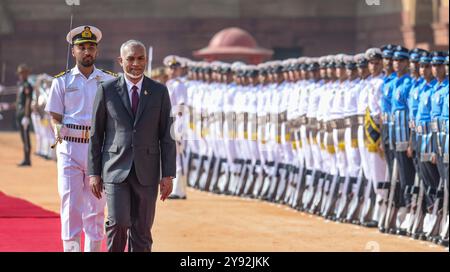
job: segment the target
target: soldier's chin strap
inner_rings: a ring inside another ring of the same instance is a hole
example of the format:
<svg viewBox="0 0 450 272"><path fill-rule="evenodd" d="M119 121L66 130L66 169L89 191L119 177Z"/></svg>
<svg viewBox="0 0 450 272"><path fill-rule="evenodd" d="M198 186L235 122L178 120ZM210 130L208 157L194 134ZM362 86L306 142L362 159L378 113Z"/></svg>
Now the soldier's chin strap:
<svg viewBox="0 0 450 272"><path fill-rule="evenodd" d="M53 149L57 146L58 143L62 143L62 140L60 136L60 131L63 125L61 124L56 124L53 129L54 129L55 135L55 142L50 146L52 150ZM64 76L64 90L68 89L67 88L67 72L68 71L71 45L71 43L68 43L67 48L66 63L66 67L64 71L66 72ZM71 34L70 40L72 40L72 35L71 31L73 27L73 15L74 7L72 4L71 8L70 23L69 30L70 36Z"/></svg>

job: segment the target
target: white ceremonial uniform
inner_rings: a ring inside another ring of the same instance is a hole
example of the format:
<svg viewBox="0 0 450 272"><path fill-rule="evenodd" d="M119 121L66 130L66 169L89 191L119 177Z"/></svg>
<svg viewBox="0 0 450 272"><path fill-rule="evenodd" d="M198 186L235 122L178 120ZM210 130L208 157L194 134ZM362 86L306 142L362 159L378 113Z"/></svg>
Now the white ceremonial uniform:
<svg viewBox="0 0 450 272"><path fill-rule="evenodd" d="M205 124L202 124L202 133L204 141L207 143L206 147L207 147L205 155L210 159L215 155L215 142L213 134L211 132L211 123L212 119L210 118L216 109L212 107L215 99L214 95L216 94L213 92L211 83L205 82L203 84L204 95L202 101L202 110L207 116ZM209 169L204 169L207 170Z"/></svg>
<svg viewBox="0 0 450 272"><path fill-rule="evenodd" d="M323 168L329 169L329 174L334 176L338 175L337 161L336 154L336 150L334 144L333 136L333 132L326 131L324 135L324 139L323 143L327 150L326 155L323 161L327 161ZM324 112L320 114L323 116L323 120L328 123L332 120L332 116L331 112L334 100L336 93L336 89L339 85L337 81L330 83L329 87L324 91L323 96L324 101L320 105L320 111Z"/></svg>
<svg viewBox="0 0 450 272"><path fill-rule="evenodd" d="M195 113L194 124L195 122L195 134L197 145L197 149L196 149L200 156L206 156L208 150L207 143L203 137L204 135L204 125L203 114L205 113L206 107L203 102L206 95L206 90L204 82L199 81L196 85L195 91L193 99L193 105Z"/></svg>
<svg viewBox="0 0 450 272"><path fill-rule="evenodd" d="M330 111L330 120L342 120L344 116L344 97L346 90L347 92L348 80L343 82L339 82L335 90L336 90L333 100L332 107ZM335 146L337 167L339 172L339 177L347 177L347 163L345 151L345 144L338 136L338 129L333 129L333 141Z"/></svg>
<svg viewBox="0 0 450 272"><path fill-rule="evenodd" d="M212 148L214 156L219 159L221 155L219 142L220 140L220 136L219 132L217 128L219 123L216 115L220 109L218 106L218 101L221 97L220 84L216 82L209 83L209 89L210 95L209 100L204 102L209 104L208 110L210 119L209 124L208 138Z"/></svg>
<svg viewBox="0 0 450 272"><path fill-rule="evenodd" d="M190 151L196 153L198 153L199 145L198 139L197 139L195 127L196 123L196 119L195 98L197 94L198 96L198 89L199 81L195 80L191 80L193 81L188 81L187 88L187 104L189 108L191 108L189 124L189 128L187 132L187 145Z"/></svg>
<svg viewBox="0 0 450 272"><path fill-rule="evenodd" d="M311 170L314 168L314 165L312 157L311 148L309 138L307 132L307 125L301 125L300 132L302 145L301 149L306 169ZM308 109L309 96L310 86L313 82L310 80L306 80L302 86L300 92L299 116L306 116Z"/></svg>
<svg viewBox="0 0 450 272"><path fill-rule="evenodd" d="M246 93L248 89L247 86L238 85L236 88L236 93L234 99L234 112L236 113L237 119L236 126L237 124L237 133L235 143L237 150L239 150L239 155L238 159L246 160L250 159L247 142L245 132L246 128L244 120L239 119L243 114L247 113L247 97ZM241 173L241 170L237 171Z"/></svg>
<svg viewBox="0 0 450 272"><path fill-rule="evenodd" d="M234 161L238 156L238 152L236 145L236 119L232 120L231 115L235 115L235 99L237 86L235 83L231 83L226 86L226 89L224 95L223 109L225 114L225 118L223 128L224 142L225 142L227 158L229 169L233 174L239 170L235 166ZM228 188L220 188L222 192Z"/></svg>
<svg viewBox="0 0 450 272"><path fill-rule="evenodd" d="M347 172L349 176L354 178L358 177L361 169L361 159L360 154L357 143L354 141L358 139L352 139L352 128L350 127L346 127L345 132L345 150L347 162ZM359 78L348 82L347 89L344 94L344 118L353 117L357 115L357 105L359 94L361 89L360 80ZM353 124L352 127L356 125L357 124Z"/></svg>
<svg viewBox="0 0 450 272"><path fill-rule="evenodd" d="M249 86L247 94L247 110L249 114L249 118L247 126L248 135L248 145L250 153L250 159L252 160L252 164L255 164L260 158L259 144L257 140L257 124L258 102L258 96L260 90L258 86Z"/></svg>
<svg viewBox="0 0 450 272"><path fill-rule="evenodd" d="M319 104L322 92L323 80L318 82L314 82L310 85L309 92L308 106L307 113L307 117L309 120L313 119L317 120L317 115L319 111ZM320 147L319 133L314 137L312 131L309 136L310 146L313 163L313 169L320 171L324 170L323 169L322 164L322 158L321 154Z"/></svg>
<svg viewBox="0 0 450 272"><path fill-rule="evenodd" d="M55 137L50 123L51 117L46 111L40 121L41 125L41 133L43 139L41 139L42 143L42 148L43 155L47 156L47 158L56 160L56 154L55 150L49 147L55 142ZM39 108L45 109L48 99L50 91L50 86L41 88L39 97L37 102Z"/></svg>
<svg viewBox="0 0 450 272"><path fill-rule="evenodd" d="M379 182L384 182L386 178L386 174L387 168L386 162L383 156L380 152L371 152L367 151L367 155L368 165L370 166L369 177L368 179L372 181L374 190L383 197L387 197L385 190L378 190L377 188ZM384 81L382 76L378 76L370 80L370 86L368 90L368 105L370 114L375 120L379 120L382 112L381 108L382 86Z"/></svg>
<svg viewBox="0 0 450 272"><path fill-rule="evenodd" d="M186 85L182 82L180 78L170 79L166 84L168 91L172 106L172 114L175 118L174 127L175 135L177 143L177 159L176 166L177 178L174 179L173 184L173 190L171 195L177 196L182 198L186 197L186 181L184 176L182 173L183 162L182 159L182 154L185 147L184 135L182 134L186 133L188 120L186 109L184 108L187 102L187 90ZM182 113L182 116L181 116L177 113Z"/></svg>
<svg viewBox="0 0 450 272"><path fill-rule="evenodd" d="M291 139L291 133L290 129L287 125L287 120L289 120L289 117L292 117L292 113L289 115L291 109L289 103L289 99L293 96L295 85L293 82L286 82L282 91L281 94L280 113L286 113L286 117L284 122L281 127L281 141L283 153L283 161L285 164L294 165L296 158L295 150L293 149L292 142L295 139Z"/></svg>
<svg viewBox="0 0 450 272"><path fill-rule="evenodd" d="M321 88L317 90L319 97L319 101L317 109L317 118L318 122L326 123L328 116L327 116L329 109L329 103L330 99L329 99L332 95L331 91L332 83L328 82L321 86ZM326 146L326 132L321 132L318 140L318 144L320 148L320 152L322 167L321 171L330 174L331 167L329 157Z"/></svg>
<svg viewBox="0 0 450 272"><path fill-rule="evenodd" d="M32 94L32 98L31 105L32 110L30 115L32 124L33 125L35 140L35 149L37 154L42 156L44 155L43 148L43 141L44 139L43 134L43 130L41 124L41 116L37 108L41 90L40 86L36 87L40 89L39 90L35 90Z"/></svg>
<svg viewBox="0 0 450 272"><path fill-rule="evenodd" d="M218 119L215 123L215 131L217 147L216 148L220 158L227 158L227 150L225 145L224 136L223 123L224 125L224 118L225 116L223 114L224 112L225 94L227 86L225 83L221 83L217 85L217 91L215 92L216 102L215 101L216 112L220 114L219 115Z"/></svg>
<svg viewBox="0 0 450 272"><path fill-rule="evenodd" d="M288 106L287 119L290 120L296 120L300 117L298 109L300 98L300 87L301 81L296 81L298 82L294 82L290 91L288 102ZM293 151L294 155L293 161L295 166L301 166L302 162L301 158L300 145L299 129L295 128L293 132L292 131L293 138L291 138Z"/></svg>
<svg viewBox="0 0 450 272"><path fill-rule="evenodd" d="M360 81L361 88L360 89L357 102L357 114L359 118L364 118L368 105L368 101L369 89L371 86L370 82L372 79L370 75L369 77ZM361 166L364 176L369 180L370 172L370 165L368 164L367 151L365 145L365 141L364 134L365 136L364 128L364 124L358 124L358 145L361 161Z"/></svg>
<svg viewBox="0 0 450 272"><path fill-rule="evenodd" d="M61 200L61 237L67 246L79 246L79 241L82 229L85 234L85 251L99 251L101 242L104 237L104 218L105 198L97 199L91 192L87 173L88 155L88 144L64 140L57 148L58 184L58 189ZM114 79L112 75L95 68L92 74L87 79L80 71L75 67L63 75L58 77L53 80L45 111L59 114L63 116L62 123L67 128L61 136L80 138L90 132L86 130L69 129L66 125L74 125L90 127L91 123L94 100L98 85L103 81Z"/></svg>
<svg viewBox="0 0 450 272"><path fill-rule="evenodd" d="M266 87L266 99L265 101L266 113L270 119L267 123L265 134L266 133L266 146L267 161L272 163L274 161L276 165L276 159L275 148L275 144L276 140L275 131L272 119L275 113L274 112L274 104L276 92L275 87L276 89L276 83L269 83ZM274 175L274 166L267 168L267 173L270 175Z"/></svg>
<svg viewBox="0 0 450 272"><path fill-rule="evenodd" d="M268 173L268 169L265 162L269 162L273 161L271 155L269 151L269 146L267 143L269 138L268 131L269 124L266 117L270 114L267 107L271 106L270 105L270 91L267 85L259 85L258 103L258 117L259 121L258 126L258 137L259 149L261 161L261 165L264 170ZM265 119L261 122L261 118Z"/></svg>

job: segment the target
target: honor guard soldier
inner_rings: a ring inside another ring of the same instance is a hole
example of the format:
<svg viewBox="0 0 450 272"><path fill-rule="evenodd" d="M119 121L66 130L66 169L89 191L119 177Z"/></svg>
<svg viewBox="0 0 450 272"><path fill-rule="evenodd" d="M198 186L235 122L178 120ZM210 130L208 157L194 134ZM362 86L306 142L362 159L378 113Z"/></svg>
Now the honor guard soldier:
<svg viewBox="0 0 450 272"><path fill-rule="evenodd" d="M441 116L441 129L442 135L443 153L442 157L445 175L444 178L445 182L444 195L445 202L444 203L443 216L441 228L438 242L439 244L448 248L449 246L449 212L448 208L449 194L448 196L449 190L449 94L448 91L444 98L444 102L442 111ZM449 53L447 52L445 63L447 74L447 78L448 80Z"/></svg>
<svg viewBox="0 0 450 272"><path fill-rule="evenodd" d="M431 98L431 119L432 143L433 151L432 162L436 164L437 166L440 178L438 184L434 184L434 185L429 193L434 199L434 204L430 229L425 231L426 235L429 240L440 240L439 232L443 215L443 212L445 180L447 175L444 163L444 138L441 136L445 135L445 129L447 118L442 118L444 103L444 99L448 97L449 89L449 81L446 75L445 61L447 56L447 52L437 51L432 52L432 60L431 62L433 74L438 81L435 86L435 91ZM448 195L446 200L448 202Z"/></svg>
<svg viewBox="0 0 450 272"><path fill-rule="evenodd" d="M410 232L411 236L416 239L426 239L425 230L429 230L432 214L432 208L434 201L433 196L427 193L431 192L430 188L436 188L439 181L439 173L436 165L432 163L432 133L430 124L431 122L431 100L435 90L434 86L436 85L437 81L433 75L431 65L432 58L430 53L424 52L419 61L420 68L419 69L420 76L424 79L424 84L420 90L419 102L415 122L415 129L417 136L418 147L417 151L419 159L419 174L420 179L416 213L413 227Z"/></svg>
<svg viewBox="0 0 450 272"><path fill-rule="evenodd" d="M409 74L409 50L401 46L397 46L394 52L393 59L393 65L396 76L391 87L392 91L391 102L391 116L394 129L391 135L391 140L394 144L395 151L394 172L391 178L390 197L388 208L388 212L385 223L386 228L388 228L391 234L399 233L398 234L406 235L406 230L401 228L406 216L408 209L411 204L411 196L405 193L405 189L413 185L415 174L414 164L412 158L408 156L407 151L409 144L408 100L409 95L413 82L412 78ZM397 176L400 183L397 185Z"/></svg>
<svg viewBox="0 0 450 272"><path fill-rule="evenodd" d="M19 78L18 85L19 90L18 90L16 102L16 119L18 124L23 145L23 152L24 158L22 162L17 165L20 167L31 166L31 157L30 159L31 149L30 131L31 115L32 111L31 108L33 93L33 88L28 79L29 74L30 70L26 64L20 64L17 69L17 74Z"/></svg>
<svg viewBox="0 0 450 272"><path fill-rule="evenodd" d="M368 171L364 171L370 184L365 192L363 208L361 214L360 221L364 226L373 228L378 227L385 227L382 218L385 213L387 208L388 186L379 186L386 184L386 179L387 167L383 150L384 144L381 133L382 131L382 113L381 100L383 93L383 87L386 81L382 72L383 68L382 58L387 56L378 48L370 48L364 53L369 62L370 81L366 88L367 96L367 107L364 114L363 120L364 134L363 138ZM376 192L372 198L371 191Z"/></svg>
<svg viewBox="0 0 450 272"><path fill-rule="evenodd" d="M388 168L388 174L385 179L386 181L378 185L380 189L390 189L390 181L392 176L395 150L394 152L394 144L391 136L393 132L393 123L390 117L391 115L391 102L392 92L391 85L396 77L396 73L393 69L393 62L392 58L396 45L390 44L381 47L383 58L384 82L382 88L381 106L382 116L382 140L383 142L382 147L385 154L385 158ZM380 231L385 232L386 230L384 225L387 208L380 216Z"/></svg>
<svg viewBox="0 0 450 272"><path fill-rule="evenodd" d="M76 63L75 67L56 76L52 83L51 89L46 109L51 115L57 146L58 189L61 200L61 235L64 251L80 251L81 231L85 232L85 251L101 251L101 241L104 237L104 218L105 198L97 199L90 190L89 179L87 172L89 134L92 116L93 101L99 84L103 81L113 79L116 74L98 69L94 65L98 51L97 45L103 36L98 28L91 26L80 26L70 31L67 35L67 41L71 46L71 51Z"/></svg>
<svg viewBox="0 0 450 272"><path fill-rule="evenodd" d="M361 180L361 162L357 140L357 101L360 91L360 78L358 74L357 65L355 58L355 56L348 56L345 60L345 66L348 79L343 96L344 135L346 166L346 179L340 195L337 212L337 216L341 222L345 222L348 208L349 201L351 198L352 188L358 184L358 179Z"/></svg>
<svg viewBox="0 0 450 272"><path fill-rule="evenodd" d="M413 186L407 186L404 193L411 197L411 204L409 208L404 222L401 227L403 234L406 229L407 234L410 234L413 226L417 203L418 198L418 194L413 191L414 188L419 188L420 182L420 176L419 159L417 151L417 136L415 123L419 101L422 88L426 81L420 76L420 59L425 50L419 48L415 48L410 51L410 74L413 80L410 93L408 99L408 104L409 126L410 131L409 144L407 151L407 155L412 158L416 172Z"/></svg>
<svg viewBox="0 0 450 272"><path fill-rule="evenodd" d="M172 193L167 199L186 199L186 176L182 169L184 161L183 150L184 152L185 144L184 134L187 124L186 117L184 116L184 108L187 103L187 89L181 78L183 72L182 67L182 61L176 56L171 55L166 57L163 62L166 67L169 80L166 83L169 93L170 99L171 99L173 115L176 116L175 121L175 126L177 149L177 178L174 179L173 189Z"/></svg>
<svg viewBox="0 0 450 272"><path fill-rule="evenodd" d="M323 194L320 212L322 216L327 217L332 214L333 201L335 201L335 189L339 178L336 160L336 152L333 139L333 132L332 121L330 111L331 111L337 87L339 83L336 73L336 56L329 56L327 59L327 78L331 81L325 85L319 106L319 116L323 116L323 121L325 126L323 136L323 145L326 150L323 154L323 157L324 169L328 169L328 174L325 179L323 191Z"/></svg>
<svg viewBox="0 0 450 272"><path fill-rule="evenodd" d="M367 87L370 83L371 78L369 69L368 68L368 60L365 55L365 53L361 53L354 56L360 80L357 85L356 110L354 120L355 124L354 133L357 140L357 147L360 158L360 172L358 176L357 183L351 186L352 194L353 194L350 202L347 214L347 221L358 224L361 222L360 217L361 207L363 207L364 195L365 190L369 186L367 178L369 169L368 168L366 151L364 139L364 115L368 106L368 89Z"/></svg>

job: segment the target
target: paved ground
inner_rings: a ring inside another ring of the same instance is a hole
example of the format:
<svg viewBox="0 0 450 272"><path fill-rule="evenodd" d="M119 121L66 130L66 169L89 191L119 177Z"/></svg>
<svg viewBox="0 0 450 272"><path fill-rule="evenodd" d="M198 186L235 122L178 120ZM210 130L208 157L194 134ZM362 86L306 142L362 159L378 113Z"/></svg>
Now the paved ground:
<svg viewBox="0 0 450 272"><path fill-rule="evenodd" d="M377 230L361 228L357 226L326 221L322 218L298 212L289 208L264 202L211 194L188 189L188 200L171 200L164 202L158 201L157 214L153 231L155 251L317 251L417 251L444 252L449 250L430 243L412 240L408 238L381 234ZM56 170L56 163L33 156L33 167L23 169L15 167L22 157L20 138L18 133L0 133L0 190L8 194L26 199L47 209L58 212L59 208L59 198L57 193Z"/></svg>

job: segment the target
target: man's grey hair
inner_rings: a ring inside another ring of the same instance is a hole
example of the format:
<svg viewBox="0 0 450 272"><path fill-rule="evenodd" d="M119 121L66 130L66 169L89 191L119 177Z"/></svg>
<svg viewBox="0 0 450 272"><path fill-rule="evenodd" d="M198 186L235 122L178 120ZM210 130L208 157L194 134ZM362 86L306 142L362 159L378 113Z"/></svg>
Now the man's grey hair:
<svg viewBox="0 0 450 272"><path fill-rule="evenodd" d="M141 42L137 40L128 40L121 45L120 50L120 56L122 57L126 48L131 47L133 47L138 46L143 48L146 55L146 49L145 45Z"/></svg>

